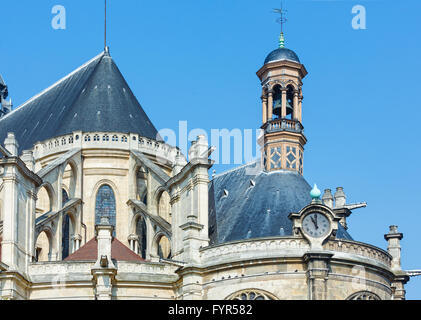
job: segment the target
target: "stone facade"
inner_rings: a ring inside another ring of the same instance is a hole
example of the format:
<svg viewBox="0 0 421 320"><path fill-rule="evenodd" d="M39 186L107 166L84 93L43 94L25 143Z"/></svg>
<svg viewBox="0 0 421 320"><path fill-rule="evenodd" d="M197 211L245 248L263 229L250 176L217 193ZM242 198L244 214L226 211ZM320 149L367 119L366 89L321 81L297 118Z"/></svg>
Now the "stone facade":
<svg viewBox="0 0 421 320"><path fill-rule="evenodd" d="M366 204L347 205L344 191L339 187L333 198L330 190L326 190L322 201L319 194L299 212L290 214L293 235L262 237L210 244L209 197L209 170L214 163L208 158L214 150L202 135L192 143L187 159L177 148L156 140L133 133L100 131L96 132L75 131L68 134L49 138L34 144L32 149L19 155L19 140L10 132L0 149L0 297L4 299L160 299L164 300L239 299L312 299L316 300L375 299L404 299L408 273L401 269L400 255L402 234L393 226L385 237L389 244L388 251L352 240L337 237L337 231L347 229L346 218L356 209ZM263 88L263 126L265 130L262 154L273 156L272 149L281 148L278 164L272 167L273 159L268 158L264 170L288 170L303 175L302 157L306 140L302 130L302 80L308 71L299 62L275 61L266 65L258 72ZM318 229L314 214L324 216L328 232L322 237L314 237L305 230L304 218L309 215ZM133 252L131 256L114 259L113 244L115 238ZM86 260L74 258L88 250L86 245L93 239L96 246L94 252L88 252ZM280 89L279 105L274 104L273 92ZM288 158L291 148L295 148L295 166ZM278 107L279 119L273 119L273 107ZM286 95L292 93L290 105ZM286 119L289 111L292 118Z"/></svg>

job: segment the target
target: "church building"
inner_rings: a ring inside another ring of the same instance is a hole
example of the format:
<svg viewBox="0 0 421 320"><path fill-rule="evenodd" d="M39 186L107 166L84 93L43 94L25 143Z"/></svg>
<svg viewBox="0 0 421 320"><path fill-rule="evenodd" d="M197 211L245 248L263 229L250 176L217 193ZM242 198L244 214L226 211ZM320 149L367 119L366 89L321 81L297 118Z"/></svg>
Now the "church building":
<svg viewBox="0 0 421 320"><path fill-rule="evenodd" d="M343 188L321 192L308 184L304 177L304 154L307 138L304 134L303 114L304 80L308 71L295 52L285 47L282 33L279 48L269 53L257 75L260 81L262 120L255 123L265 132L260 139L262 159L210 177L212 147L204 136L198 136L185 156L178 147L166 144L160 137L156 128L139 103L106 47L104 51L28 101L13 110L6 83L0 76L0 298L23 300L73 299L100 300L144 299L171 300L405 300L405 285L413 274L401 269L401 240L403 236L396 225L385 231L386 250L354 239L346 221L355 210L365 207L365 203L347 203Z"/></svg>

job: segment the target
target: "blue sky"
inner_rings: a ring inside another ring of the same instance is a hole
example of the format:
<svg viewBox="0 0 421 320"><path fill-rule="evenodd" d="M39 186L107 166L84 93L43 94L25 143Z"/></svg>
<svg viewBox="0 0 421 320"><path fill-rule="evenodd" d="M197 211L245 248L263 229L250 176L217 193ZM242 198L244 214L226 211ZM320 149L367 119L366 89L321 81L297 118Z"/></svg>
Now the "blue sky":
<svg viewBox="0 0 421 320"><path fill-rule="evenodd" d="M420 243L421 211L418 206L421 175L420 157L421 117L420 93L421 47L419 40L421 1L363 0L324 1L286 0L289 20L285 28L286 46L297 53L309 72L304 82L303 122L308 142L305 153L305 177L310 184L317 183L320 189L344 187L349 202L368 201L368 208L356 211L349 219L349 231L355 239L384 248L388 245L383 238L390 224L397 224L404 234L402 255L403 269L421 269ZM178 120L187 120L189 128L254 129L261 125L260 83L255 73L261 66L266 55L276 47L280 28L271 9L279 6L279 0L191 0L169 1L109 0L109 45L113 57L135 94L157 128L178 128ZM60 0L50 1L4 0L2 6L0 52L0 72L9 86L10 95L17 106L99 53L103 48L103 0ZM367 30L354 30L351 25L353 5L363 4L367 11ZM65 30L53 30L51 8L57 4L65 6L67 18ZM421 299L421 277L412 279L407 286L407 298ZM214 168L220 173L233 165L219 165Z"/></svg>

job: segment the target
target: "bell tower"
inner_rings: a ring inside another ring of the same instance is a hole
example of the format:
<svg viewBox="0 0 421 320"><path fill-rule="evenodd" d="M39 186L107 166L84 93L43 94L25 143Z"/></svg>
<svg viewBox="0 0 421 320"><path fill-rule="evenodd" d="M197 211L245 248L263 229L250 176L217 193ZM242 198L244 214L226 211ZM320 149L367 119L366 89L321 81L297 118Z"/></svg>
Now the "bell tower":
<svg viewBox="0 0 421 320"><path fill-rule="evenodd" d="M263 123L262 128L264 132L262 151L263 168L267 171L286 170L295 171L303 175L304 147L307 141L303 131L302 118L302 103L303 99L302 86L302 80L307 75L307 71L295 52L289 49L285 48L285 41L283 32L281 32L279 44L279 48L271 52L267 57L262 68L256 73L261 81L262 91L262 113ZM275 11L281 14L280 21L282 25L286 20L283 15L284 13L281 9Z"/></svg>

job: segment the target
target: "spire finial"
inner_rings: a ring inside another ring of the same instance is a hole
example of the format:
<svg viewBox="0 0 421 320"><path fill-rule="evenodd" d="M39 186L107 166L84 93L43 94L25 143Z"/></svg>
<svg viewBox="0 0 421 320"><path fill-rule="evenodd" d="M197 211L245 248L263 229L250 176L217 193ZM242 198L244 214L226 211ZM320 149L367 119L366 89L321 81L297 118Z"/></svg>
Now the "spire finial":
<svg viewBox="0 0 421 320"><path fill-rule="evenodd" d="M107 52L108 52L107 41L107 0L105 0L104 7L104 51Z"/></svg>
<svg viewBox="0 0 421 320"><path fill-rule="evenodd" d="M284 10L282 0L281 2L281 8L279 9L274 9L274 12L280 15L280 19L279 17L276 21L281 25L281 32L279 40L279 48L284 48L285 46L285 41L283 29L284 24L289 20L286 17L287 10Z"/></svg>
<svg viewBox="0 0 421 320"><path fill-rule="evenodd" d="M314 184L314 186L310 193L310 195L312 199L312 203L319 203L320 201L321 192L318 188L316 184Z"/></svg>

